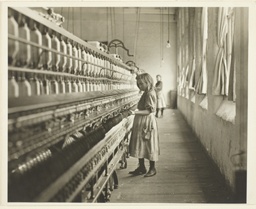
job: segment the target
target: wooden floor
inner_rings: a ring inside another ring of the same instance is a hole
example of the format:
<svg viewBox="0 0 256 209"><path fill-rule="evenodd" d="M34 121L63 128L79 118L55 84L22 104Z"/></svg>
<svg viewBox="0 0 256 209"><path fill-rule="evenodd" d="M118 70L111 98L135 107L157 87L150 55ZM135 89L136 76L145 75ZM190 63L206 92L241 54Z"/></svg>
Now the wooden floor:
<svg viewBox="0 0 256 209"><path fill-rule="evenodd" d="M133 176L127 173L133 170L137 167L138 163L137 159L131 157L127 159L128 161L128 165L127 169L117 169L117 173L119 178L119 188L114 190L112 193L110 201L112 203L229 203L233 201L226 187L223 179L204 152L197 139L184 119L178 110L166 109L164 113L164 118L157 118L160 138L160 145L161 153L159 159L156 163L157 174L155 176L146 178L143 175L139 176ZM148 161L146 161L146 168L150 167Z"/></svg>

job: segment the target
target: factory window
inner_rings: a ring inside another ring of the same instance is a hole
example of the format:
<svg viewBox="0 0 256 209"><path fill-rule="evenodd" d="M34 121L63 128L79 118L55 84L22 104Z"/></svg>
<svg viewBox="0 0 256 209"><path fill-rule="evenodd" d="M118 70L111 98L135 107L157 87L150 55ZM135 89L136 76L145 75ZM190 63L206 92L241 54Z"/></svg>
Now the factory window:
<svg viewBox="0 0 256 209"><path fill-rule="evenodd" d="M200 58L201 65L199 69L199 77L196 82L195 85L195 90L197 94L204 95L204 97L200 103L200 107L207 110L208 108L207 86L208 81L207 80L207 69L206 60L207 50L208 30L208 9L209 8L206 7L202 8L202 12L200 22L201 23L200 26L201 32L200 36L201 44L200 42L201 50L200 48L201 60Z"/></svg>
<svg viewBox="0 0 256 209"><path fill-rule="evenodd" d="M234 83L235 83L234 62L235 61L231 59L235 56L232 55L233 49L234 24L234 15L233 8L219 8L218 16L217 39L218 51L215 64L214 75L212 90L212 95L219 95L228 96L229 92L233 95L231 100L235 101Z"/></svg>
<svg viewBox="0 0 256 209"><path fill-rule="evenodd" d="M223 120L231 122L234 124L235 124L236 108L236 106L234 102L232 101L228 101L227 98L225 98L218 109L216 113L216 115L223 119Z"/></svg>
<svg viewBox="0 0 256 209"><path fill-rule="evenodd" d="M202 65L199 79L196 85L196 92L199 94L206 94L207 92L207 77L206 58L207 48L208 30L208 8L206 7L204 7L202 11L201 29L202 37L202 57L201 62L202 60Z"/></svg>
<svg viewBox="0 0 256 209"><path fill-rule="evenodd" d="M185 97L186 82L185 67L184 67L186 62L185 61L185 8L181 8L180 10L179 8L178 19L178 47L178 70L177 74L178 78L178 94L183 97Z"/></svg>
<svg viewBox="0 0 256 209"><path fill-rule="evenodd" d="M188 87L190 91L190 101L193 103L195 103L195 80L196 62L196 49L197 39L196 41L197 35L197 17L196 13L195 8L191 8L189 11L189 44L190 54L189 58L190 70L189 76Z"/></svg>
<svg viewBox="0 0 256 209"><path fill-rule="evenodd" d="M192 90L193 93L191 98L191 102L194 103L195 103L195 67L196 69L195 62L195 58L193 58L192 62L191 73L189 83L189 89ZM194 55L195 57L195 53L194 51Z"/></svg>
<svg viewBox="0 0 256 209"><path fill-rule="evenodd" d="M235 106L236 95L235 88L236 79L235 74L234 46L234 12L233 8L219 8L218 17L217 37L218 51L214 72L214 76L212 90L212 95L221 95L225 97L217 111L216 115L222 118L223 120L231 122L234 124L235 122L236 111Z"/></svg>

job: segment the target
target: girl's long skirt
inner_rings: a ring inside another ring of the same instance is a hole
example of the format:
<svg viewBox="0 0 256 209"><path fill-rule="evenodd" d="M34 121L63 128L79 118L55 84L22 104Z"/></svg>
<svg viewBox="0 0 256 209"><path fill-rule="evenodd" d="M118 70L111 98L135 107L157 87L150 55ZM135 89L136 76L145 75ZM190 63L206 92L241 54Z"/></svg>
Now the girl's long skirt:
<svg viewBox="0 0 256 209"><path fill-rule="evenodd" d="M132 157L141 158L145 158L152 161L156 161L158 160L158 156L160 153L159 143L158 130L156 121L155 117L153 113L152 113L148 115L135 115L134 120L131 136L129 147L130 154Z"/></svg>
<svg viewBox="0 0 256 209"><path fill-rule="evenodd" d="M162 91L161 91L157 93L157 106L155 107L160 108L165 108L166 106L165 100L163 95Z"/></svg>

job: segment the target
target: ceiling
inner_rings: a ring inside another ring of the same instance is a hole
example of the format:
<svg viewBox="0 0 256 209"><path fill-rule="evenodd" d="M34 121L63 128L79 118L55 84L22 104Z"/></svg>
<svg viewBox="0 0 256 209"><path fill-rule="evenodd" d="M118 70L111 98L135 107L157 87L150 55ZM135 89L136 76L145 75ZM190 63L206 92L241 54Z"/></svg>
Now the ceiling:
<svg viewBox="0 0 256 209"><path fill-rule="evenodd" d="M175 14L176 14L178 8L176 7L82 7L78 8L78 7L74 8L60 7L55 7L54 10L58 13L63 14L66 18L69 14L70 12L70 16L75 16L75 18L79 18L79 13L84 12L88 15L88 14L92 14L92 16L95 16L95 14L102 15L100 16L109 15L113 15L119 17L123 15L128 18L134 16L138 15L141 17L140 21L153 22L158 21L162 15L163 19L163 23L167 21L167 17L169 16L169 22L176 22ZM76 15L72 15L72 13L76 13Z"/></svg>

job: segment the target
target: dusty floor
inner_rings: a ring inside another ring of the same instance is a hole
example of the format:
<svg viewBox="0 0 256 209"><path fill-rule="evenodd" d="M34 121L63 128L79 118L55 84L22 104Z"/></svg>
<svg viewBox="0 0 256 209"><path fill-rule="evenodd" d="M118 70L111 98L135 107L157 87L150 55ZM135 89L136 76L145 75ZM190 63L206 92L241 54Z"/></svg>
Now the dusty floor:
<svg viewBox="0 0 256 209"><path fill-rule="evenodd" d="M146 178L143 175L139 176L133 176L127 173L137 168L137 159L131 157L127 159L128 161L128 167L125 169L117 169L117 173L119 178L119 188L114 190L112 193L110 201L112 203L228 203L232 202L232 198L226 187L223 179L218 172L218 170L213 166L211 161L206 155L192 131L178 110L166 109L163 118L157 118L160 138L160 145L161 153L159 157L159 161L156 164L157 173L155 176ZM146 161L146 168L150 167L148 161Z"/></svg>

